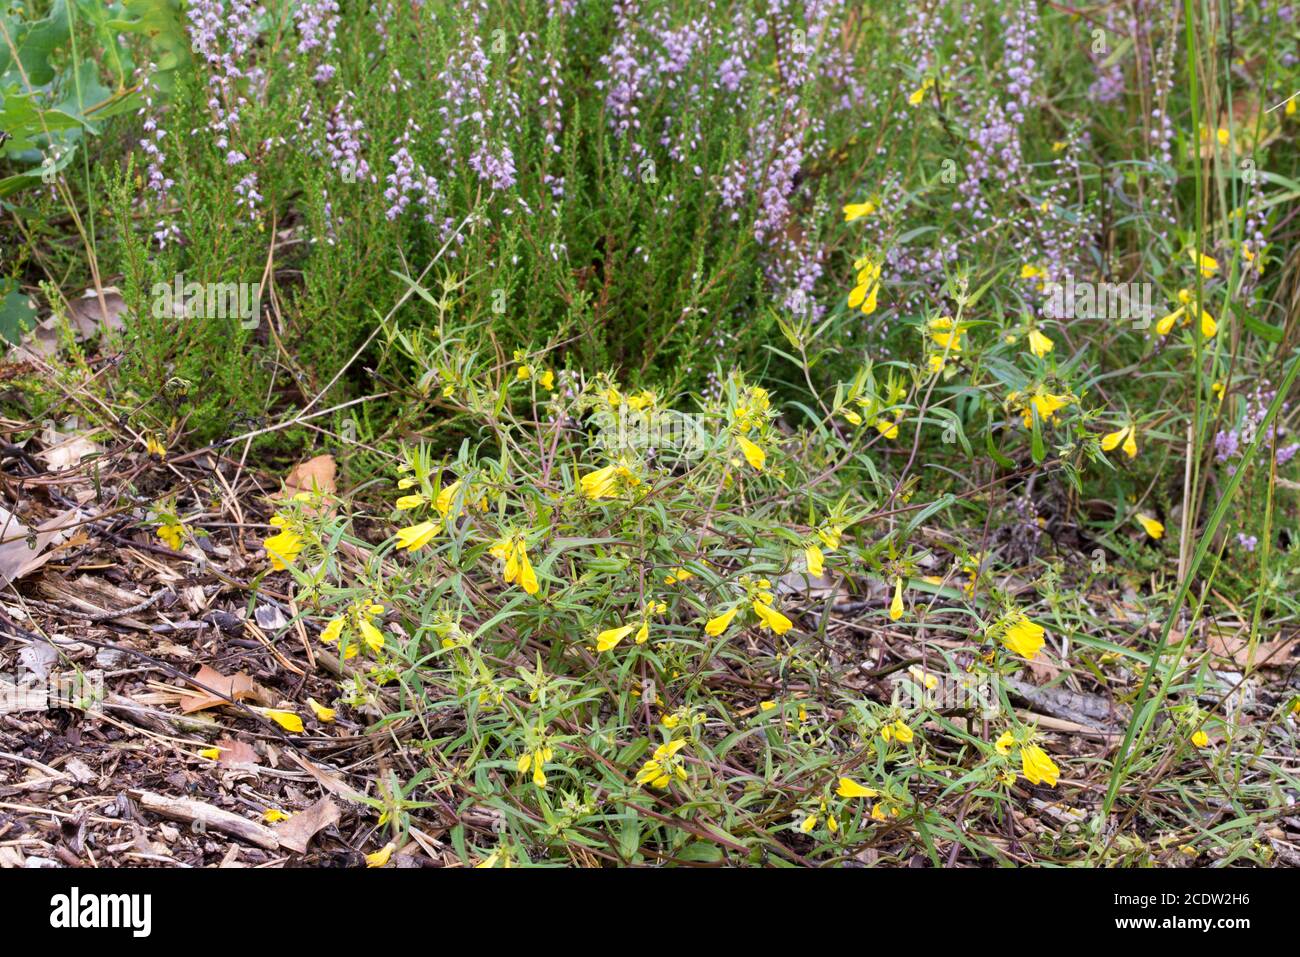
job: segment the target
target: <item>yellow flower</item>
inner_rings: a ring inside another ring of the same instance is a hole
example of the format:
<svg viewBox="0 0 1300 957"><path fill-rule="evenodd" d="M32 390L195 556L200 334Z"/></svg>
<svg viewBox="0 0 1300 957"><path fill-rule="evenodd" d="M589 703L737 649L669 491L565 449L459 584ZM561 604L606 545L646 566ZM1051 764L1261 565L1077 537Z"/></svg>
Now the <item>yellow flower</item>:
<svg viewBox="0 0 1300 957"><path fill-rule="evenodd" d="M160 525L156 531L156 536L174 551L180 551L184 542L185 526L181 523L166 523Z"/></svg>
<svg viewBox="0 0 1300 957"><path fill-rule="evenodd" d="M444 487L439 493L435 501L435 507L441 516L447 516L462 485L462 480L458 479Z"/></svg>
<svg viewBox="0 0 1300 957"><path fill-rule="evenodd" d="M1135 518L1150 538L1159 540L1158 539L1162 538L1165 530L1163 524L1156 519L1143 513L1138 513Z"/></svg>
<svg viewBox="0 0 1300 957"><path fill-rule="evenodd" d="M850 293L848 301L849 308L860 308L861 312L868 315L873 314L877 307L882 265L875 262L869 257L862 257L854 263L857 271L857 283Z"/></svg>
<svg viewBox="0 0 1300 957"><path fill-rule="evenodd" d="M810 814L803 819L799 826L799 830L805 834L809 833L814 830L818 822L818 816Z"/></svg>
<svg viewBox="0 0 1300 957"><path fill-rule="evenodd" d="M1057 411L1074 401L1074 397L1067 395L1056 395L1047 392L1040 386L1027 398L1018 392L1013 392L1008 395L1008 400L1020 408L1024 427L1028 428L1032 427L1033 413L1036 411L1041 422L1045 424L1051 421Z"/></svg>
<svg viewBox="0 0 1300 957"><path fill-rule="evenodd" d="M427 545L433 538L437 531L437 525L431 521L425 521L420 523L400 529L396 533L398 549L406 549L412 552Z"/></svg>
<svg viewBox="0 0 1300 957"><path fill-rule="evenodd" d="M1216 138L1220 146L1224 147L1228 146L1230 139L1230 134L1228 129L1221 127L1217 130Z"/></svg>
<svg viewBox="0 0 1300 957"><path fill-rule="evenodd" d="M758 445L744 437L737 435L736 440L748 464L758 471L763 471L766 459L766 453Z"/></svg>
<svg viewBox="0 0 1300 957"><path fill-rule="evenodd" d="M1218 326L1216 321L1212 315L1205 310L1201 310L1200 323L1200 329L1203 337L1208 339L1212 338L1216 335Z"/></svg>
<svg viewBox="0 0 1300 957"><path fill-rule="evenodd" d="M874 423L874 427L887 439L892 440L897 438L899 430L897 421L891 422L883 419L879 419Z"/></svg>
<svg viewBox="0 0 1300 957"><path fill-rule="evenodd" d="M384 646L384 640L382 632L371 623L368 619L363 618L358 621L358 627L363 639L372 652L378 652Z"/></svg>
<svg viewBox="0 0 1300 957"><path fill-rule="evenodd" d="M611 650L624 638L633 631L635 625L624 625L619 627L605 630L599 633L596 642L596 648L599 653Z"/></svg>
<svg viewBox="0 0 1300 957"><path fill-rule="evenodd" d="M821 576L824 572L824 554L817 545L813 544L804 548L804 555L807 569L809 573L814 576Z"/></svg>
<svg viewBox="0 0 1300 957"><path fill-rule="evenodd" d="M995 743L995 750L1002 755L1008 755L1015 743L1015 738L1012 731L1008 730L1003 732L999 738Z"/></svg>
<svg viewBox="0 0 1300 957"><path fill-rule="evenodd" d="M583 493L588 499L595 500L616 496L623 484L634 486L639 484L639 480L622 461L601 468L580 477L580 485Z"/></svg>
<svg viewBox="0 0 1300 957"><path fill-rule="evenodd" d="M1201 748L1208 746L1209 742L1209 738L1206 732L1202 729L1198 729L1192 736L1191 740L1196 747Z"/></svg>
<svg viewBox="0 0 1300 957"><path fill-rule="evenodd" d="M846 777L840 777L835 794L845 798L873 798L878 796L878 792Z"/></svg>
<svg viewBox="0 0 1300 957"><path fill-rule="evenodd" d="M1185 312L1185 306L1184 306L1165 316L1156 323L1156 332L1162 336L1168 335L1175 323Z"/></svg>
<svg viewBox="0 0 1300 957"><path fill-rule="evenodd" d="M1106 434L1101 440L1101 449L1108 452L1113 450L1122 443L1123 451L1131 458L1135 457L1138 451L1136 440L1136 427L1131 424L1119 430Z"/></svg>
<svg viewBox="0 0 1300 957"><path fill-rule="evenodd" d="M1002 639L1005 646L1015 654L1027 659L1033 659L1043 646L1045 629L1022 615L1010 624Z"/></svg>
<svg viewBox="0 0 1300 957"><path fill-rule="evenodd" d="M525 592L531 595L539 591L539 584L527 553L525 540L520 535L500 540L489 549L490 555L504 561L503 579L506 584L518 582Z"/></svg>
<svg viewBox="0 0 1300 957"><path fill-rule="evenodd" d="M649 632L648 622L643 621L638 629L634 639L636 644L643 644L648 640Z"/></svg>
<svg viewBox="0 0 1300 957"><path fill-rule="evenodd" d="M827 548L832 551L840 547L843 530L842 526L834 525L828 525L817 530L818 537Z"/></svg>
<svg viewBox="0 0 1300 957"><path fill-rule="evenodd" d="M1027 338L1030 350L1035 356L1044 357L1053 350L1054 344L1051 339L1036 329L1031 329L1028 334Z"/></svg>
<svg viewBox="0 0 1300 957"><path fill-rule="evenodd" d="M417 508L423 503L424 499L422 494L413 494L399 497L396 501L396 509L403 511Z"/></svg>
<svg viewBox="0 0 1300 957"><path fill-rule="evenodd" d="M554 375L553 371L548 369L543 372L538 378L539 384L549 391L554 391Z"/></svg>
<svg viewBox="0 0 1300 957"><path fill-rule="evenodd" d="M887 741L896 740L903 744L910 743L914 738L914 734L910 727L900 719L883 726L881 730L882 737Z"/></svg>
<svg viewBox="0 0 1300 957"><path fill-rule="evenodd" d="M262 814L262 819L265 823L270 824L278 823L289 819L290 815L277 808L269 808Z"/></svg>
<svg viewBox="0 0 1300 957"><path fill-rule="evenodd" d="M684 781L687 776L683 765L675 756L687 743L685 739L679 739L657 747L652 758L646 762L639 771L635 780L638 785L650 784L654 787L662 789L669 784L674 775Z"/></svg>
<svg viewBox="0 0 1300 957"><path fill-rule="evenodd" d="M1032 784L1037 785L1045 783L1049 786L1054 787L1058 784L1059 768L1041 748L1033 745L1028 745L1021 748L1022 773Z"/></svg>
<svg viewBox="0 0 1300 957"><path fill-rule="evenodd" d="M926 77L918 88L909 95L908 100L909 105L914 106L920 105L924 100L926 93L933 87L935 82L933 78Z"/></svg>
<svg viewBox="0 0 1300 957"><path fill-rule="evenodd" d="M336 715L336 710L322 705L310 696L307 700L308 705L317 719L323 723L331 723L335 721Z"/></svg>
<svg viewBox="0 0 1300 957"><path fill-rule="evenodd" d="M547 785L547 780L544 773L544 765L553 759L554 754L552 747L542 746L533 751L522 754L517 763L517 770L521 773L527 773L530 767L532 768L532 778L534 785L540 789L545 789Z"/></svg>
<svg viewBox="0 0 1300 957"><path fill-rule="evenodd" d="M870 215L876 211L876 207L874 203L868 201L855 204L848 204L843 207L844 219L845 222L851 222L859 218Z"/></svg>
<svg viewBox="0 0 1300 957"><path fill-rule="evenodd" d="M862 417L856 412L850 409L843 409L841 412L845 419L851 424L855 426L860 426L862 423Z"/></svg>
<svg viewBox="0 0 1300 957"><path fill-rule="evenodd" d="M931 338L937 346L955 353L962 352L961 338L964 332L963 328L956 325L953 319L947 315L931 320L928 324Z"/></svg>
<svg viewBox="0 0 1300 957"><path fill-rule="evenodd" d="M214 747L201 750L198 756L212 760L219 760L222 749Z"/></svg>
<svg viewBox="0 0 1300 957"><path fill-rule="evenodd" d="M1023 264L1020 271L1019 275L1021 279L1029 279L1042 278L1047 275L1046 270L1034 264Z"/></svg>
<svg viewBox="0 0 1300 957"><path fill-rule="evenodd" d="M367 868L381 868L387 865L387 864L397 846L392 842L390 842L378 851L365 856L366 864Z"/></svg>
<svg viewBox="0 0 1300 957"><path fill-rule="evenodd" d="M665 584L671 585L685 581L694 576L694 573L682 567L678 567L671 570L665 578Z"/></svg>
<svg viewBox="0 0 1300 957"><path fill-rule="evenodd" d="M706 634L710 636L715 637L723 633L729 626L739 609L738 604L722 614L710 620L706 623L705 630Z"/></svg>
<svg viewBox="0 0 1300 957"><path fill-rule="evenodd" d="M900 619L904 614L903 591L903 582L901 577L896 578L894 593L889 609L889 615L890 619L896 621Z"/></svg>
<svg viewBox="0 0 1300 957"><path fill-rule="evenodd" d="M1198 267L1203 278L1212 278L1219 271L1219 264L1215 258L1202 254L1195 250L1188 251L1194 265Z"/></svg>
<svg viewBox="0 0 1300 957"><path fill-rule="evenodd" d="M517 367L516 374L516 379L520 381L528 380L531 377L532 373L531 367L526 364L524 364Z"/></svg>
<svg viewBox="0 0 1300 957"><path fill-rule="evenodd" d="M763 602L755 599L752 603L753 609L762 622L762 627L770 629L778 635L783 635L792 628L792 622L784 615Z"/></svg>
<svg viewBox="0 0 1300 957"><path fill-rule="evenodd" d="M304 543L299 535L287 526L284 519L277 515L272 517L269 524L281 528L277 534L263 540L263 546L268 556L272 569L276 571L286 570L296 559L304 547Z"/></svg>

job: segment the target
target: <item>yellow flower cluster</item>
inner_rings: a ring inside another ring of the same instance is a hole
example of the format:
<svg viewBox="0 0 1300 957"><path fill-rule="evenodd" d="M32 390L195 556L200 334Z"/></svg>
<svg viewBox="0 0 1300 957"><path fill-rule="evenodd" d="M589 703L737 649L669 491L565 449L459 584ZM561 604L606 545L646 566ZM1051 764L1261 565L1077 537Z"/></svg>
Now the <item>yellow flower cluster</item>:
<svg viewBox="0 0 1300 957"><path fill-rule="evenodd" d="M326 644L340 643L340 654L346 660L358 655L358 643L352 640L355 636L373 653L378 653L384 646L384 634L373 622L386 611L383 605L368 599L350 604L343 614L331 620L322 631L320 640Z"/></svg>

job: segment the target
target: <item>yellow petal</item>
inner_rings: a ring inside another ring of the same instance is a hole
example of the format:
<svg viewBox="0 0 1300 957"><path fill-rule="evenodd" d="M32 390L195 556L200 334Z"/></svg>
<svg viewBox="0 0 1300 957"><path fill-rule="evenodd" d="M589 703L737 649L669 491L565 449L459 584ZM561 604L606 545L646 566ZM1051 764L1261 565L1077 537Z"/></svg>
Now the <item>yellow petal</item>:
<svg viewBox="0 0 1300 957"><path fill-rule="evenodd" d="M598 652L608 651L618 645L620 641L633 631L635 625L624 625L619 627L605 630L599 633L596 642L596 648Z"/></svg>
<svg viewBox="0 0 1300 957"><path fill-rule="evenodd" d="M527 554L525 545L521 542L517 548L520 585L527 594L534 595L539 591L539 583L532 565Z"/></svg>
<svg viewBox="0 0 1300 957"><path fill-rule="evenodd" d="M1008 627L1003 637L1003 644L1014 653L1026 659L1033 659L1043 646L1045 642L1044 638L1045 630L1039 625L1022 616Z"/></svg>
<svg viewBox="0 0 1300 957"><path fill-rule="evenodd" d="M845 798L873 798L878 796L878 792L846 777L840 777L835 794Z"/></svg>
<svg viewBox="0 0 1300 957"><path fill-rule="evenodd" d="M1165 530L1163 524L1154 518L1142 513L1138 513L1135 517L1148 536L1154 539L1158 539L1162 538Z"/></svg>
<svg viewBox="0 0 1300 957"><path fill-rule="evenodd" d="M762 622L764 627L769 628L778 635L783 635L792 628L792 622L785 616L761 601L755 600L752 604L753 609Z"/></svg>
<svg viewBox="0 0 1300 957"><path fill-rule="evenodd" d="M445 517L449 512L454 502L454 500L462 484L462 480L456 480L442 489L439 493L435 501L435 507L439 513Z"/></svg>
<svg viewBox="0 0 1300 957"><path fill-rule="evenodd" d="M799 826L800 831L806 834L811 832L816 827L818 820L817 816L810 815L805 817Z"/></svg>
<svg viewBox="0 0 1300 957"><path fill-rule="evenodd" d="M1136 428L1134 427L1129 430L1128 436L1124 442L1123 447L1123 451L1131 458L1135 458L1138 451L1136 440Z"/></svg>
<svg viewBox="0 0 1300 957"><path fill-rule="evenodd" d="M272 720L291 733L301 733L305 729L302 720L298 715L291 711L275 709L259 709L260 713Z"/></svg>
<svg viewBox="0 0 1300 957"><path fill-rule="evenodd" d="M410 510L418 507L423 503L424 499L422 494L414 494L399 497L396 502L396 508L399 510Z"/></svg>
<svg viewBox="0 0 1300 957"><path fill-rule="evenodd" d="M846 205L843 207L844 221L851 222L859 218L870 215L875 212L876 207L871 201L866 202Z"/></svg>
<svg viewBox="0 0 1300 957"><path fill-rule="evenodd" d="M809 573L814 576L821 576L824 571L824 556L820 548L815 545L809 545L804 550L804 554L807 568Z"/></svg>
<svg viewBox="0 0 1300 957"><path fill-rule="evenodd" d="M1041 358L1045 356L1053 350L1054 344L1052 340L1044 334L1035 329L1031 329L1027 337L1030 350L1033 354Z"/></svg>
<svg viewBox="0 0 1300 957"><path fill-rule="evenodd" d="M894 594L889 609L889 616L891 620L897 621L904 615L904 606L902 593L903 583L901 577L896 579Z"/></svg>
<svg viewBox="0 0 1300 957"><path fill-rule="evenodd" d="M262 814L262 819L265 823L272 824L287 820L291 816L276 808L269 808Z"/></svg>
<svg viewBox="0 0 1300 957"><path fill-rule="evenodd" d="M427 545L433 538L437 530L437 525L429 520L397 530L397 548L414 551Z"/></svg>
<svg viewBox="0 0 1300 957"><path fill-rule="evenodd" d="M1045 783L1049 786L1056 787L1059 775L1059 768L1043 750L1036 746L1030 745L1021 748L1022 770L1027 780L1036 785Z"/></svg>
<svg viewBox="0 0 1300 957"><path fill-rule="evenodd" d="M736 439L746 460L750 466L760 472L764 469L766 458L765 452L756 444L742 436L737 436Z"/></svg>
<svg viewBox="0 0 1300 957"><path fill-rule="evenodd" d="M706 623L705 630L706 634L710 636L715 637L723 633L729 626L739 609L738 604L720 615L710 620Z"/></svg>
<svg viewBox="0 0 1300 957"><path fill-rule="evenodd" d="M358 623L358 627L363 639L372 652L376 653L381 650L384 644L384 637L382 632L369 621L363 619Z"/></svg>
<svg viewBox="0 0 1300 957"><path fill-rule="evenodd" d="M1194 745L1200 748L1206 747L1209 743L1209 738L1207 734L1204 730L1197 730L1192 736L1192 741Z"/></svg>
<svg viewBox="0 0 1300 957"><path fill-rule="evenodd" d="M331 723L335 721L336 715L336 709L330 708L322 705L310 696L307 700L308 705L317 719L323 723Z"/></svg>
<svg viewBox="0 0 1300 957"><path fill-rule="evenodd" d="M365 856L366 864L367 868L382 868L388 863L396 847L393 842L390 842L378 851Z"/></svg>
<svg viewBox="0 0 1300 957"><path fill-rule="evenodd" d="M1101 448L1105 451L1112 451L1122 442L1131 431L1131 427L1126 426L1122 429L1106 434L1101 441Z"/></svg>
<svg viewBox="0 0 1300 957"><path fill-rule="evenodd" d="M1008 755L1015 742L1015 735L1009 730L1003 732L999 738L995 743L995 750L1002 755Z"/></svg>

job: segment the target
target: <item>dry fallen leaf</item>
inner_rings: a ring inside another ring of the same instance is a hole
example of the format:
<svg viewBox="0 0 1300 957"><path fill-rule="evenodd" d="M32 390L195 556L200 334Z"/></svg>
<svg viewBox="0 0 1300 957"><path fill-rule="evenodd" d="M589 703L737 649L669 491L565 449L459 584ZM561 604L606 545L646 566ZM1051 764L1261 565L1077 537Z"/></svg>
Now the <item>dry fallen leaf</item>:
<svg viewBox="0 0 1300 957"><path fill-rule="evenodd" d="M303 811L293 814L288 820L275 829L282 847L298 853L305 853L312 838L323 829L339 822L341 818L340 809L328 795Z"/></svg>
<svg viewBox="0 0 1300 957"><path fill-rule="evenodd" d="M1290 668L1299 646L1293 638L1259 642L1255 649L1254 663L1257 668ZM1221 635L1212 635L1207 641L1207 647L1212 654L1232 661L1240 668L1247 668L1250 656L1247 639Z"/></svg>
<svg viewBox="0 0 1300 957"><path fill-rule="evenodd" d="M216 743L220 751L218 759L219 764L226 766L241 764L257 764L261 762L255 749L245 742L232 739L223 738Z"/></svg>
<svg viewBox="0 0 1300 957"><path fill-rule="evenodd" d="M19 579L43 565L54 553L45 551L49 546L63 541L72 532L69 527L75 522L75 511L69 510L44 522L32 531L7 510L0 506L0 587L6 586L11 582Z"/></svg>
<svg viewBox="0 0 1300 957"><path fill-rule="evenodd" d="M182 713L187 714L228 704L231 699L240 701L258 698L253 680L246 674L241 672L232 677L224 675L204 664L193 679L197 686L202 685L227 696L225 697L200 689L194 693L188 693L179 702Z"/></svg>

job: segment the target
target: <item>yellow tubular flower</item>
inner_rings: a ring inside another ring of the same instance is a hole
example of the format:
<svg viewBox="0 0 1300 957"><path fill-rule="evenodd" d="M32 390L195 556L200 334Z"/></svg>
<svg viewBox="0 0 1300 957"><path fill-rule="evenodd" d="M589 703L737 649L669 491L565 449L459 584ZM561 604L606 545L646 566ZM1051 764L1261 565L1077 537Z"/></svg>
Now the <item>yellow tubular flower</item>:
<svg viewBox="0 0 1300 957"><path fill-rule="evenodd" d="M887 439L892 440L897 438L899 433L898 422L890 422L881 418L874 423L874 427Z"/></svg>
<svg viewBox="0 0 1300 957"><path fill-rule="evenodd" d="M1027 338L1030 350L1035 356L1044 357L1053 350L1054 344L1051 339L1036 329L1031 329L1028 334Z"/></svg>
<svg viewBox="0 0 1300 957"><path fill-rule="evenodd" d="M156 531L157 537L175 551L180 551L184 542L185 525L178 523L160 525Z"/></svg>
<svg viewBox="0 0 1300 957"><path fill-rule="evenodd" d="M999 738L995 743L995 750L1002 755L1008 755L1015 743L1015 738L1012 731L1008 730L1003 732Z"/></svg>
<svg viewBox="0 0 1300 957"><path fill-rule="evenodd" d="M304 547L301 537L293 530L285 526L285 520L278 516L273 516L269 523L281 529L277 534L263 540L263 545L273 570L278 571L286 570L296 559Z"/></svg>
<svg viewBox="0 0 1300 957"><path fill-rule="evenodd" d="M904 606L902 593L903 585L902 577L896 578L894 593L889 609L889 616L891 620L897 621L904 615Z"/></svg>
<svg viewBox="0 0 1300 957"><path fill-rule="evenodd" d="M824 572L824 556L821 550L816 544L807 546L804 550L805 561L809 573L814 576L821 576Z"/></svg>
<svg viewBox="0 0 1300 957"><path fill-rule="evenodd" d="M1045 784L1054 788L1057 784L1059 773L1059 768L1041 748L1033 745L1021 747L1022 771L1027 780L1036 785Z"/></svg>
<svg viewBox="0 0 1300 957"><path fill-rule="evenodd" d="M736 436L736 440L747 462L757 471L763 471L766 459L766 453L755 443L742 436Z"/></svg>
<svg viewBox="0 0 1300 957"><path fill-rule="evenodd" d="M718 636L726 631L739 609L738 604L722 614L710 620L706 623L705 630L706 634L712 637Z"/></svg>
<svg viewBox="0 0 1300 957"><path fill-rule="evenodd" d="M1135 517L1148 536L1153 539L1158 539L1162 538L1165 530L1163 524L1154 518L1142 513L1138 513Z"/></svg>
<svg viewBox="0 0 1300 957"><path fill-rule="evenodd" d="M1219 264L1215 258L1202 254L1195 250L1188 251L1193 263L1198 266L1203 278L1211 278L1219 271Z"/></svg>
<svg viewBox="0 0 1300 957"><path fill-rule="evenodd" d="M1175 323L1185 313L1185 306L1180 308L1165 316L1157 322L1156 327L1157 333L1162 336L1168 335Z"/></svg>
<svg viewBox="0 0 1300 957"><path fill-rule="evenodd" d="M617 494L617 465L609 465L586 474L580 478L580 483L583 494L588 498L594 500L613 496Z"/></svg>
<svg viewBox="0 0 1300 957"><path fill-rule="evenodd" d="M1122 449L1131 459L1137 455L1138 449L1136 442L1136 427L1130 424L1119 430L1107 434L1102 438L1101 447L1104 451L1112 451L1122 443Z"/></svg>
<svg viewBox="0 0 1300 957"><path fill-rule="evenodd" d="M870 215L875 212L876 208L875 204L867 200L866 202L854 204L848 204L843 207L844 219L845 222L852 222L859 218Z"/></svg>
<svg viewBox="0 0 1300 957"><path fill-rule="evenodd" d="M783 635L792 628L792 622L785 616L761 601L755 599L752 603L753 609L762 622L762 627L769 628L778 635Z"/></svg>
<svg viewBox="0 0 1300 957"><path fill-rule="evenodd" d="M463 482L459 479L444 487L440 492L435 501L435 507L440 514L445 517L449 512L454 502L454 500Z"/></svg>
<svg viewBox="0 0 1300 957"><path fill-rule="evenodd" d="M322 705L310 696L307 700L308 705L317 719L323 723L331 723L335 721L336 715L336 710Z"/></svg>
<svg viewBox="0 0 1300 957"><path fill-rule="evenodd" d="M529 559L524 542L520 540L516 547L520 585L527 594L534 595L539 591L539 583L532 565Z"/></svg>
<svg viewBox="0 0 1300 957"><path fill-rule="evenodd" d="M1015 654L1027 659L1033 659L1043 646L1045 630L1039 625L1022 616L1008 627L1002 639L1005 646Z"/></svg>
<svg viewBox="0 0 1300 957"><path fill-rule="evenodd" d="M397 530L397 548L407 550L412 552L427 545L433 538L437 530L437 526L430 520Z"/></svg>
<svg viewBox="0 0 1300 957"><path fill-rule="evenodd" d="M1201 748L1208 746L1209 742L1208 734L1203 730L1197 730L1192 736L1191 740L1196 747Z"/></svg>
<svg viewBox="0 0 1300 957"><path fill-rule="evenodd" d="M878 796L878 792L846 777L840 777L836 791L837 796L848 798L873 798Z"/></svg>
<svg viewBox="0 0 1300 957"><path fill-rule="evenodd" d="M633 631L635 625L625 625L615 628L604 630L597 635L596 646L598 652L608 651L616 646L629 634Z"/></svg>

